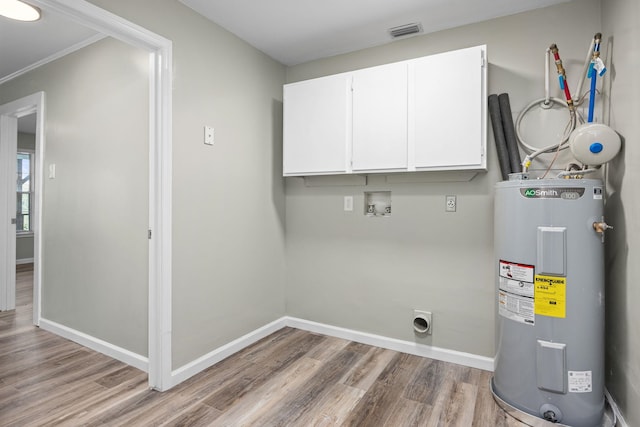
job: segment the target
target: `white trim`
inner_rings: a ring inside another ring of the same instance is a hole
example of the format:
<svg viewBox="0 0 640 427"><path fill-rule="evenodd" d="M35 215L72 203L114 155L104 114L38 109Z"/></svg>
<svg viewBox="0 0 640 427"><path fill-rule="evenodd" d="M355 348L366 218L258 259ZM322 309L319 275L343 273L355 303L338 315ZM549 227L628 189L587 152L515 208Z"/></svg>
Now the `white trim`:
<svg viewBox="0 0 640 427"><path fill-rule="evenodd" d="M34 263L34 258L25 258L21 259L17 259L16 261L16 265L20 265L25 264Z"/></svg>
<svg viewBox="0 0 640 427"><path fill-rule="evenodd" d="M66 48L47 57L23 68L0 79L0 85L42 66L48 63L56 60L92 44L105 38L106 36L102 34L97 34L85 40Z"/></svg>
<svg viewBox="0 0 640 427"><path fill-rule="evenodd" d="M153 232L153 239L149 239L149 281L148 302L149 330L148 334L149 346L149 386L159 390L166 390L171 382L171 302L172 250L171 246L172 128L172 41L83 0L30 0L30 4L58 13L85 26L129 44L149 51L150 55L149 79L150 83L149 140L149 201L149 227Z"/></svg>
<svg viewBox="0 0 640 427"><path fill-rule="evenodd" d="M28 192L31 206L29 212L30 220L34 220L34 212L33 205L35 202L35 191L37 187L37 183L35 181L35 174L36 168L35 161L36 149L30 149L20 148L17 143L17 149L16 151L17 155L24 154L28 154L29 157L30 191ZM16 239L28 237L34 235L33 228L30 224L30 230L26 231L18 230L16 225ZM35 137L34 139L34 147L35 145ZM18 207L16 206L16 212ZM18 132L19 135L19 129Z"/></svg>
<svg viewBox="0 0 640 427"><path fill-rule="evenodd" d="M421 344L343 328L287 316L284 319L287 326L308 331L379 347L396 351L443 361L479 369L490 371L494 371L494 358Z"/></svg>
<svg viewBox="0 0 640 427"><path fill-rule="evenodd" d="M149 241L149 278L150 282L149 295L149 349L150 359L149 382L150 386L161 391L167 390L172 382L171 376L172 368L172 192L172 46L169 40L167 45L150 57L150 67L153 71L150 75L150 116L157 118L150 121L150 138L158 142L150 145L149 194L149 205L156 208L149 211L149 229L153 231L153 236Z"/></svg>
<svg viewBox="0 0 640 427"><path fill-rule="evenodd" d="M33 324L39 325L41 313L41 296L42 282L41 271L42 255L41 251L42 245L42 212L43 174L42 169L45 146L44 121L45 111L45 93L41 91L0 106L0 114L18 118L35 113L36 117L34 177L34 195L32 210L32 230L34 242L33 305ZM0 136L0 147L7 136L4 132ZM13 296L15 300L15 277L13 277ZM4 303L0 300L0 306ZM17 126L15 130L17 137Z"/></svg>
<svg viewBox="0 0 640 427"><path fill-rule="evenodd" d="M605 396L608 402L612 409L612 410L616 417L616 427L629 427L629 424L625 420L617 404L610 393L605 386Z"/></svg>
<svg viewBox="0 0 640 427"><path fill-rule="evenodd" d="M245 348L263 338L287 326L286 323L286 317L282 317L235 340L218 348L179 368L172 372L172 387L201 372L233 354Z"/></svg>
<svg viewBox="0 0 640 427"><path fill-rule="evenodd" d="M415 343L328 325L293 317L284 316L235 340L216 349L173 371L171 381L171 388L263 338L285 327L289 327L330 336L401 352L457 364L474 368L490 371L494 371L494 359L488 357Z"/></svg>
<svg viewBox="0 0 640 427"><path fill-rule="evenodd" d="M29 0L29 3L50 11L53 11L85 26L105 35L110 36L129 44L142 48L151 52L155 52L166 47L165 44L171 45L171 41L138 25L108 11L92 4L84 0Z"/></svg>
<svg viewBox="0 0 640 427"><path fill-rule="evenodd" d="M11 103L0 106L0 311L11 310L15 309L16 299L16 279L15 272L16 250L16 229L15 220L10 220L16 216L15 176L16 172L17 120L14 108L9 108L15 103Z"/></svg>
<svg viewBox="0 0 640 427"><path fill-rule="evenodd" d="M35 156L35 189L34 187L35 194L32 214L35 220L31 228L34 233L34 269L33 276L34 280L33 287L33 320L35 325L39 327L42 310L42 270L43 258L42 254L43 242L43 214L42 214L44 183L44 156L46 144L45 129L46 101L46 96L44 92L39 92L33 96L37 97L35 105L36 121Z"/></svg>
<svg viewBox="0 0 640 427"><path fill-rule="evenodd" d="M92 336L57 323L43 318L40 325L41 329L48 331L77 343L83 346L106 355L134 367L146 372L148 371L148 358Z"/></svg>

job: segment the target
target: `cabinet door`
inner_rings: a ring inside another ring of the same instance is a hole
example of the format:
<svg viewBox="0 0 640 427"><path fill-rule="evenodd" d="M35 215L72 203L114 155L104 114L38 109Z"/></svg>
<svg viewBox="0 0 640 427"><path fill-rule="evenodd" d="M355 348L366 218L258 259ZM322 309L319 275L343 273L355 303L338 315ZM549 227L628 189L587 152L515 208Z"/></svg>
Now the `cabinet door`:
<svg viewBox="0 0 640 427"><path fill-rule="evenodd" d="M484 88L484 48L474 47L421 58L412 61L410 67L413 102L413 138L416 168L464 169L486 167L484 148L486 141L485 129L486 115Z"/></svg>
<svg viewBox="0 0 640 427"><path fill-rule="evenodd" d="M353 157L352 164L353 170L373 170L406 169L407 165L407 72L408 68L407 62L403 62L356 71L353 75Z"/></svg>
<svg viewBox="0 0 640 427"><path fill-rule="evenodd" d="M339 173L345 173L347 164L347 145L350 140L350 98L351 77L346 74L332 76L285 85L283 96L283 127L283 174L288 176Z"/></svg>

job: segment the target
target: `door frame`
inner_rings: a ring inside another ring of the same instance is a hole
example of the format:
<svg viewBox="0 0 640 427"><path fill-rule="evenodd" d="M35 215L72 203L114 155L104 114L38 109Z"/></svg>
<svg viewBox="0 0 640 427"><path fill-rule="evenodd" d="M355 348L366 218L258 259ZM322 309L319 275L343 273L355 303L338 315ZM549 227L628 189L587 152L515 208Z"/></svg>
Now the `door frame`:
<svg viewBox="0 0 640 427"><path fill-rule="evenodd" d="M41 237L42 217L41 213L43 180L42 165L42 159L44 151L44 92L39 92L0 106L0 164L3 160L14 166L5 168L8 175L0 181L2 185L0 192L8 191L7 197L11 197L15 200L15 154L17 150L17 119L35 113L36 117L34 180L35 184L32 211L32 228L34 239L33 311L33 323L38 327L40 323L41 313L40 293L41 289ZM0 310L15 310L16 284L15 270L16 256L15 248L16 232L15 225L5 221L6 226L2 231L7 235L7 244L0 252L0 263L7 263L7 273L4 278L0 280ZM15 208L12 213L7 211L8 218L1 217L6 220L15 216ZM15 206L8 202L8 206Z"/></svg>
<svg viewBox="0 0 640 427"><path fill-rule="evenodd" d="M172 250L171 242L172 166L172 41L167 39L125 19L83 0L30 0L30 3L43 9L57 13L96 31L149 52L149 79L150 83L149 116L149 234L148 335L148 382L150 387L162 391L172 387L171 350L171 300Z"/></svg>

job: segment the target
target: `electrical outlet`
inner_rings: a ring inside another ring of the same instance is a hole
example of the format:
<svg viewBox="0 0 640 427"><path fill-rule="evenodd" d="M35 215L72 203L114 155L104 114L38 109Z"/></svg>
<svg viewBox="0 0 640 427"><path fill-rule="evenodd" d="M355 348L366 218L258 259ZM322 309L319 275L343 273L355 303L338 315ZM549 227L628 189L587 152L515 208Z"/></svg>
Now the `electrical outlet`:
<svg viewBox="0 0 640 427"><path fill-rule="evenodd" d="M456 196L454 195L447 195L445 199L446 200L445 211L448 212L456 212L457 204Z"/></svg>
<svg viewBox="0 0 640 427"><path fill-rule="evenodd" d="M344 211L353 211L353 196L345 196L344 199Z"/></svg>

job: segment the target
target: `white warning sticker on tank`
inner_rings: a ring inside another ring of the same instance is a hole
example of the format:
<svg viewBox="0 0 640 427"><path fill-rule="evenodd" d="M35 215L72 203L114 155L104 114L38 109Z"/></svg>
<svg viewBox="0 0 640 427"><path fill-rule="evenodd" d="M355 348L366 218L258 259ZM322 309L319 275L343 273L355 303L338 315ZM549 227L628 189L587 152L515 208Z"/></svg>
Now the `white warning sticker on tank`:
<svg viewBox="0 0 640 427"><path fill-rule="evenodd" d="M499 279L500 282L499 287L500 290L525 297L534 298L534 283L520 280L514 280L501 277Z"/></svg>
<svg viewBox="0 0 640 427"><path fill-rule="evenodd" d="M535 321L534 310L534 305L533 298L524 297L517 295L511 294L507 292L499 291L499 315L514 321L530 325L534 325Z"/></svg>
<svg viewBox="0 0 640 427"><path fill-rule="evenodd" d="M568 384L569 392L574 393L585 393L592 392L592 371L568 371Z"/></svg>
<svg viewBox="0 0 640 427"><path fill-rule="evenodd" d="M499 279L498 306L499 315L508 319L524 324L531 325L535 325L534 300L534 266L500 260L499 265Z"/></svg>
<svg viewBox="0 0 640 427"><path fill-rule="evenodd" d="M500 260L499 265L499 276L512 280L528 282L534 283L534 266L524 264L516 263Z"/></svg>

